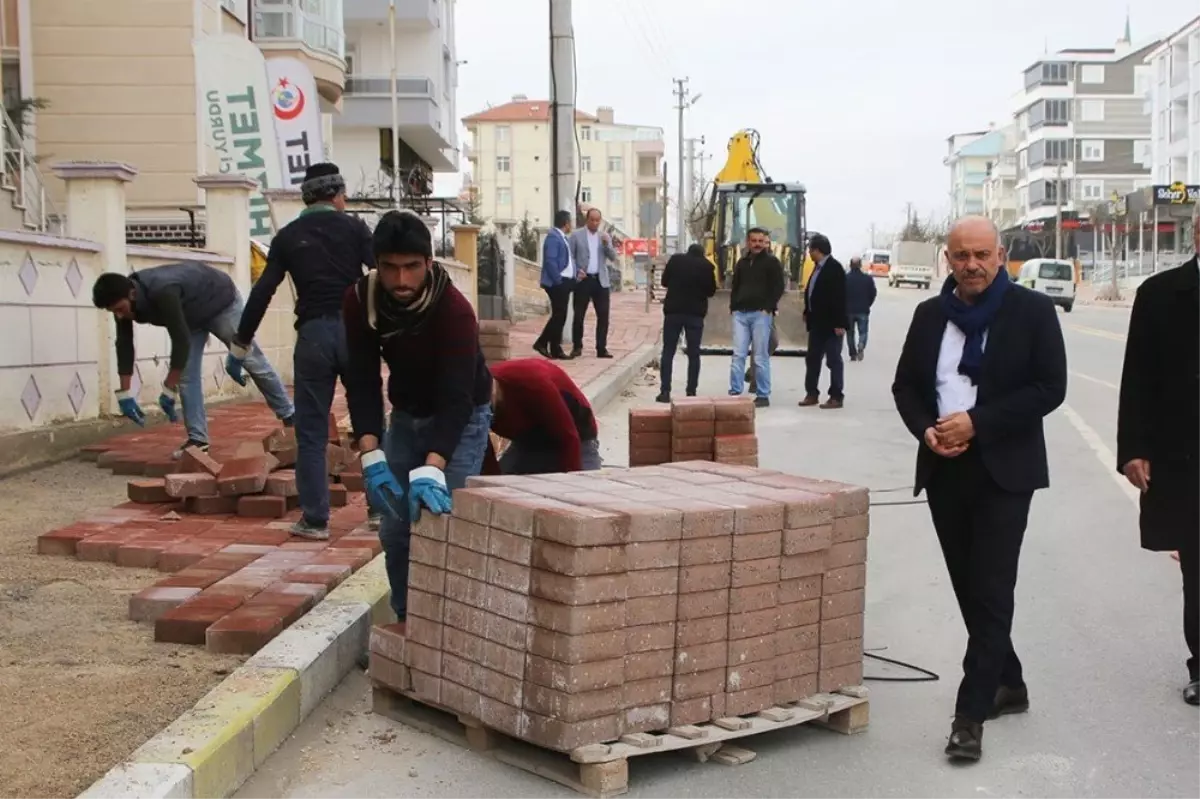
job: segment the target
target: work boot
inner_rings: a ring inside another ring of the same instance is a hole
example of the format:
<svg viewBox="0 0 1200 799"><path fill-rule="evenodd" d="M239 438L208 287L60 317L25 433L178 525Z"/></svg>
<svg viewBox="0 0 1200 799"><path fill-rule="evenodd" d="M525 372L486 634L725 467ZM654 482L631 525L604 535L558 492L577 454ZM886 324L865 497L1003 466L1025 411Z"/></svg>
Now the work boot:
<svg viewBox="0 0 1200 799"><path fill-rule="evenodd" d="M1189 683L1183 690L1182 694L1185 702L1191 705L1200 705L1200 680L1193 679Z"/></svg>
<svg viewBox="0 0 1200 799"><path fill-rule="evenodd" d="M209 453L209 444L189 439L180 447L172 453L172 457L175 461L181 459L185 450L194 448L204 453Z"/></svg>
<svg viewBox="0 0 1200 799"><path fill-rule="evenodd" d="M818 405L820 403L818 395L808 395L797 404L801 407L809 407Z"/></svg>
<svg viewBox="0 0 1200 799"><path fill-rule="evenodd" d="M992 710L989 715L990 720L1000 716L1028 712L1030 704L1027 687L1014 688L1002 685L997 690Z"/></svg>
<svg viewBox="0 0 1200 799"><path fill-rule="evenodd" d="M819 406L822 409L839 409L843 408L843 400L840 398L836 398L830 397L827 401Z"/></svg>
<svg viewBox="0 0 1200 799"><path fill-rule="evenodd" d="M669 392L665 391L661 391L656 398L656 402L661 403L671 403L671 398Z"/></svg>
<svg viewBox="0 0 1200 799"><path fill-rule="evenodd" d="M316 525L302 518L290 527L290 533L295 536L316 541L324 541L329 539L330 535L326 525Z"/></svg>
<svg viewBox="0 0 1200 799"><path fill-rule="evenodd" d="M770 401L768 397L758 396L760 397L756 397L754 403L756 408L765 408L770 406Z"/></svg>
<svg viewBox="0 0 1200 799"><path fill-rule="evenodd" d="M956 716L952 723L952 730L944 752L953 759L976 761L980 760L982 755L982 745L983 725L960 716Z"/></svg>

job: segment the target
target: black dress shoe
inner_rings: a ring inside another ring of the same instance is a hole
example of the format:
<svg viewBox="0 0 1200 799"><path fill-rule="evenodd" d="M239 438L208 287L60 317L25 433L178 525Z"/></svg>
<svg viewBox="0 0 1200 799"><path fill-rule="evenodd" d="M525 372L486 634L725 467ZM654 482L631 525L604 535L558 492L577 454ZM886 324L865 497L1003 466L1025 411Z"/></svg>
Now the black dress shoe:
<svg viewBox="0 0 1200 799"><path fill-rule="evenodd" d="M560 349L553 352L548 356L555 360L571 360L576 357L574 354L569 354Z"/></svg>
<svg viewBox="0 0 1200 799"><path fill-rule="evenodd" d="M553 357L550 351L548 344L544 342L535 342L532 347L535 352L545 358L551 358Z"/></svg>
<svg viewBox="0 0 1200 799"><path fill-rule="evenodd" d="M664 391L659 393L656 398L656 402L661 403L671 403L670 393Z"/></svg>
<svg viewBox="0 0 1200 799"><path fill-rule="evenodd" d="M1200 705L1200 680L1193 679L1183 690L1183 695L1184 701L1191 705Z"/></svg>
<svg viewBox="0 0 1200 799"><path fill-rule="evenodd" d="M599 350L596 357L602 359L611 359L615 357L607 350Z"/></svg>
<svg viewBox="0 0 1200 799"><path fill-rule="evenodd" d="M956 716L952 723L952 730L944 753L954 759L976 761L981 760L983 727L982 723L971 721L965 718Z"/></svg>
<svg viewBox="0 0 1200 799"><path fill-rule="evenodd" d="M1013 688L1006 686L1001 686L997 691L992 709L989 715L990 720L1003 715L1028 712L1030 705L1027 687Z"/></svg>

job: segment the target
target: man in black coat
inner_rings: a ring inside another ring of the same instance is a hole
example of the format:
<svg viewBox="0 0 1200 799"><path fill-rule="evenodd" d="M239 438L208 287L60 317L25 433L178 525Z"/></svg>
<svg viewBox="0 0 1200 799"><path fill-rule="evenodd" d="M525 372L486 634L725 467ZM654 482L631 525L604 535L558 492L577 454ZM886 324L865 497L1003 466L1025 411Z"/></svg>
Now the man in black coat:
<svg viewBox="0 0 1200 799"><path fill-rule="evenodd" d="M714 296L717 288L713 264L705 258L703 245L691 244L685 253L676 253L667 261L660 280L666 291L663 306L664 319L662 352L660 362L661 386L657 401L664 404L671 401L673 363L681 331L685 338L688 366L686 388L686 396L696 396L701 363L700 351L708 300Z"/></svg>
<svg viewBox="0 0 1200 799"><path fill-rule="evenodd" d="M848 323L846 300L846 275L843 265L831 255L830 239L821 234L814 234L809 241L809 254L816 266L806 285L804 316L808 332L808 344L806 358L805 398L798 403L802 408L819 404L819 384L822 360L827 363L830 373L829 399L819 407L826 409L838 409L844 406L844 365L842 357L842 342Z"/></svg>
<svg viewBox="0 0 1200 799"><path fill-rule="evenodd" d="M877 297L877 287L873 276L863 271L862 258L856 257L850 260L850 270L846 277L846 288L848 323L847 330L847 342L851 361L862 361L868 340L870 310Z"/></svg>
<svg viewBox="0 0 1200 799"><path fill-rule="evenodd" d="M1200 280L1200 266L1195 255L1185 265L1150 276L1138 289L1131 314L1120 391L1117 439L1117 467L1141 493L1141 546L1150 551L1177 551L1183 578L1185 639L1191 654L1187 662L1189 680L1182 694L1190 705L1200 704L1198 649L1200 634L1200 505L1197 501L1197 488L1200 484ZM1196 251L1200 253L1200 224L1196 224Z"/></svg>
<svg viewBox="0 0 1200 799"><path fill-rule="evenodd" d="M949 232L946 253L952 271L939 296L922 302L915 311L897 367L893 389L896 407L908 429L919 442L913 495L924 489L952 584L969 636L947 755L977 761L982 755L982 729L985 719L1029 709L1028 693L1011 638L1018 561L1033 492L1049 485L1043 418L1064 402L1067 380L1065 346L1055 307L1049 298L1011 283L1003 265L1004 253L996 227L984 217L960 219Z"/></svg>

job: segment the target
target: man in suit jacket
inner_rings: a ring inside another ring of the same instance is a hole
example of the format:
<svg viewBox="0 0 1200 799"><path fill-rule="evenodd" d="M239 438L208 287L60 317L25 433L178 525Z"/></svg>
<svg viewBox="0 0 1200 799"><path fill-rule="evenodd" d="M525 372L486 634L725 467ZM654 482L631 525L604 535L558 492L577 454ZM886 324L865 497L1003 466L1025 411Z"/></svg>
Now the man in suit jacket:
<svg viewBox="0 0 1200 799"><path fill-rule="evenodd" d="M599 230L602 218L600 210L592 207L587 213L584 227L571 234L569 242L577 270L577 284L574 291L572 336L573 340L572 357L582 355L585 316L590 302L594 303L597 317L596 336L597 358L612 358L607 348L610 302L610 280L607 264L609 260L616 262L618 257L608 234Z"/></svg>
<svg viewBox="0 0 1200 799"><path fill-rule="evenodd" d="M1150 551L1178 551L1184 587L1184 632L1190 655L1187 664L1189 680L1182 693L1186 703L1200 704L1198 648L1200 641L1200 505L1195 497L1200 480L1200 264L1195 255L1187 264L1151 276L1138 289L1131 314L1120 391L1117 438L1117 467L1141 493L1141 546ZM1200 219L1196 223L1196 251L1200 253Z"/></svg>
<svg viewBox="0 0 1200 799"><path fill-rule="evenodd" d="M1042 419L1064 401L1067 379L1065 346L1055 307L1049 298L1010 282L997 229L986 217L964 217L951 228L945 252L952 271L939 296L922 302L915 311L892 384L895 404L907 428L919 442L913 495L925 489L932 519L969 636L947 755L977 761L982 755L982 727L985 719L1029 709L1028 693L1011 638L1018 561L1033 492L1050 484Z"/></svg>
<svg viewBox="0 0 1200 799"><path fill-rule="evenodd" d="M554 215L555 224L543 244L541 277L540 284L546 292L550 302L551 314L533 347L543 357L561 360L570 359L561 346L569 302L576 285L576 263L572 255L568 237L571 231L571 212L561 209Z"/></svg>
<svg viewBox="0 0 1200 799"><path fill-rule="evenodd" d="M819 401L819 385L822 360L827 363L830 373L829 399L819 407L826 409L838 409L844 406L844 363L842 357L842 342L848 323L846 300L846 273L840 262L831 256L831 243L823 234L814 234L809 241L809 254L816 266L806 285L804 316L808 331L808 344L806 356L805 398L798 404L803 407L817 405Z"/></svg>

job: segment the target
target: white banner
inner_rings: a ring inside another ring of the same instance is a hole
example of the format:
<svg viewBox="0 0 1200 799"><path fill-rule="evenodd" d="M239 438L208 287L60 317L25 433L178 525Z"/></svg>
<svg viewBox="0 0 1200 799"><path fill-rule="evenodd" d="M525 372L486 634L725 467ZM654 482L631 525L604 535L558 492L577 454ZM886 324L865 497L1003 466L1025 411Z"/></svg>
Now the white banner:
<svg viewBox="0 0 1200 799"><path fill-rule="evenodd" d="M309 68L297 59L288 57L267 59L266 67L270 87L277 145L281 161L281 174L286 186L297 187L303 182L305 171L310 164L324 160L322 118L315 80Z"/></svg>

